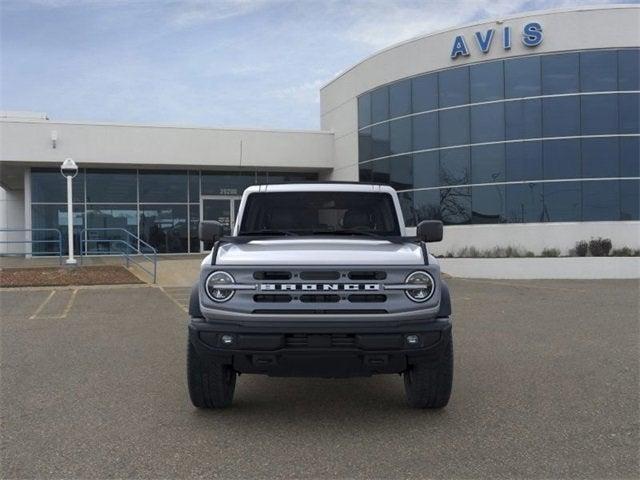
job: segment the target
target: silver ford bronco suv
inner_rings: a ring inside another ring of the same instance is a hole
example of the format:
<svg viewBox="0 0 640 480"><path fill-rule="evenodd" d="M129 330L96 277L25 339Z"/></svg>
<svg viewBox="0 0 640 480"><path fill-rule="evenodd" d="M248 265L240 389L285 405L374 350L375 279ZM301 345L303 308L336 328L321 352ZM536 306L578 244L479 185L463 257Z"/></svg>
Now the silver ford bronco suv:
<svg viewBox="0 0 640 480"><path fill-rule="evenodd" d="M187 360L188 388L192 403L198 408L222 408L232 404L237 374L264 374L272 376L350 377L378 374L403 374L407 403L416 408L442 408L449 402L452 384L453 364L450 297L436 258L429 254L426 243L442 240L442 222L425 220L417 226L415 237L407 236L397 194L390 186L347 183L313 183L255 186L245 189L231 236L223 236L223 226L217 222L200 222L199 239L212 245L211 253L202 261L200 277L191 294Z"/></svg>

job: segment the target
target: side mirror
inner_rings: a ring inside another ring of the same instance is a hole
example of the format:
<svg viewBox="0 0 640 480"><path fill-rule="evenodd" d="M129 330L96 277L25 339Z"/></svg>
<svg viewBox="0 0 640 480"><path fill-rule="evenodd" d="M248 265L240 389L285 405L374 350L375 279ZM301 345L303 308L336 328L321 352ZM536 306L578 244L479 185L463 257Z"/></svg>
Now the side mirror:
<svg viewBox="0 0 640 480"><path fill-rule="evenodd" d="M417 226L417 236L421 241L428 242L438 242L442 240L443 236L443 223L438 220L427 220L420 222Z"/></svg>
<svg viewBox="0 0 640 480"><path fill-rule="evenodd" d="M209 242L214 242L223 236L224 229L223 225L219 222L215 221L200 221L198 229L199 240L206 243Z"/></svg>

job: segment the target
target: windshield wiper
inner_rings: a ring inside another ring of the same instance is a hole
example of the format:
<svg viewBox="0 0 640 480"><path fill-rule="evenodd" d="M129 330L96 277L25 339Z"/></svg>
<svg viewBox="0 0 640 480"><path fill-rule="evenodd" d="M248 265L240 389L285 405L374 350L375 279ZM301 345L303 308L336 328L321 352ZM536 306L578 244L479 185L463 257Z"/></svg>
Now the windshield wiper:
<svg viewBox="0 0 640 480"><path fill-rule="evenodd" d="M262 230L248 231L243 231L239 232L240 236L260 236L264 235L285 236L298 236L298 234L294 232L287 230L263 229Z"/></svg>

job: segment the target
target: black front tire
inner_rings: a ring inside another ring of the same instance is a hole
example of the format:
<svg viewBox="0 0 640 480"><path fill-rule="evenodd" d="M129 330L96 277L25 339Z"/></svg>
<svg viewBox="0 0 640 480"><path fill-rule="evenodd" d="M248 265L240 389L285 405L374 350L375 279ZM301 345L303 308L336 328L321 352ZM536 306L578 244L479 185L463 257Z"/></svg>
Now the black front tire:
<svg viewBox="0 0 640 480"><path fill-rule="evenodd" d="M440 360L436 362L430 361L417 362L404 372L404 381L406 398L409 405L414 408L423 408L436 409L445 407L448 403L451 395L453 375L453 341L450 339Z"/></svg>
<svg viewBox="0 0 640 480"><path fill-rule="evenodd" d="M193 345L188 341L187 363L188 387L191 402L195 407L208 409L215 408L224 408L228 407L232 404L235 388L237 374L230 366L216 362L203 362L202 358L198 355Z"/></svg>

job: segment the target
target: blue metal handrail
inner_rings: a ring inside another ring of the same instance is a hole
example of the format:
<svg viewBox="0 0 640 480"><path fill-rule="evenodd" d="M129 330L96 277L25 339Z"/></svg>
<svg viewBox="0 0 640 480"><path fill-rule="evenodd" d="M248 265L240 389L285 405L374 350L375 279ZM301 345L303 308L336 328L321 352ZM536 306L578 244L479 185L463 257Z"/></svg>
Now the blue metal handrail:
<svg viewBox="0 0 640 480"><path fill-rule="evenodd" d="M54 253L58 255L60 264L62 264L63 249L62 244L62 235L60 229L48 228L25 229L11 228L0 229L0 233L31 232L55 232L57 235L57 239L34 240L33 238L20 240L0 240L0 244L14 244L19 243L32 245L42 243L54 243L58 245L58 250L54 252L45 252L48 253ZM25 255L34 252L2 252L0 255Z"/></svg>
<svg viewBox="0 0 640 480"><path fill-rule="evenodd" d="M102 242L124 248L118 252L124 257L127 267L133 263L146 273L150 275L155 283L157 279L157 250L134 234L123 228L86 228L81 230L80 235L80 257L82 262L83 257L89 254L103 254L105 253L97 250L92 251L88 250L88 244ZM90 239L85 235L90 232L105 232L108 231L118 231L127 235L126 240L119 238L100 238ZM153 264L152 270L145 268L141 262L136 261L135 256L141 256L143 260L147 260ZM151 251L146 253L140 248L142 245ZM132 240L135 245L130 243Z"/></svg>

